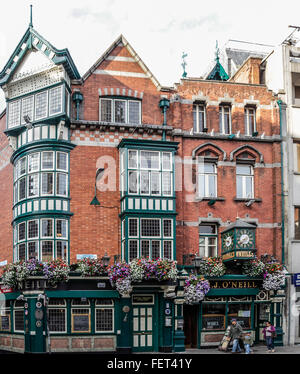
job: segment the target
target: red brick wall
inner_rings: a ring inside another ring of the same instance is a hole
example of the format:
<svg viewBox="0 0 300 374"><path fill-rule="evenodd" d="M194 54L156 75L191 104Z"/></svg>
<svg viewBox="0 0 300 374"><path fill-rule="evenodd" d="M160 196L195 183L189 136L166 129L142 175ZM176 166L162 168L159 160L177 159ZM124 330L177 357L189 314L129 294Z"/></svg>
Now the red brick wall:
<svg viewBox="0 0 300 374"><path fill-rule="evenodd" d="M0 261L6 260L11 263L13 256L13 235L11 223L12 222L13 192L13 166L10 164L9 159L12 152L7 138L3 131L6 129L6 120L5 114L0 120L0 207L1 205L0 214Z"/></svg>

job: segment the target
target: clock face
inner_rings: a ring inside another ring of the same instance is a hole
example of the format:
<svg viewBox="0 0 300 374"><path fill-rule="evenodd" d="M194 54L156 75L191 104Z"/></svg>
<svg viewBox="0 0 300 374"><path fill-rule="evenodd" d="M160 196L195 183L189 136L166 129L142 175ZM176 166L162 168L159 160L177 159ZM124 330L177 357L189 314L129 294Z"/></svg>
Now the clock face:
<svg viewBox="0 0 300 374"><path fill-rule="evenodd" d="M223 248L223 249L227 251L228 250L232 249L233 247L233 233L231 232L230 232L223 234L222 240Z"/></svg>
<svg viewBox="0 0 300 374"><path fill-rule="evenodd" d="M237 234L237 244L239 248L253 248L254 246L254 234L252 231L245 229L241 229L243 230L239 230Z"/></svg>

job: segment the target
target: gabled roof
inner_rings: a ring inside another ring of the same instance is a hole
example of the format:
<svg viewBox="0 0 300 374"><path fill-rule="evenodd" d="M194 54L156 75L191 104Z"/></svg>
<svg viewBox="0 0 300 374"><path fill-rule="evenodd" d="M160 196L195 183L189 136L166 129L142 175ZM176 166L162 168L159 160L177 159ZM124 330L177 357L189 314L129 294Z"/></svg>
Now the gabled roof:
<svg viewBox="0 0 300 374"><path fill-rule="evenodd" d="M39 34L33 27L29 26L24 35L11 56L1 72L0 73L0 86L6 84L13 75L17 68L28 51L32 50L33 48L40 51L51 61L55 64L58 65L62 64L69 75L71 79L79 79L80 75L78 71L68 50L69 49L57 49Z"/></svg>
<svg viewBox="0 0 300 374"><path fill-rule="evenodd" d="M118 45L121 45L127 48L128 51L139 65L145 73L157 88L159 91L161 88L161 86L159 82L145 64L142 60L129 43L122 34L121 34L104 53L92 66L82 77L82 80L85 81L98 67L111 53Z"/></svg>

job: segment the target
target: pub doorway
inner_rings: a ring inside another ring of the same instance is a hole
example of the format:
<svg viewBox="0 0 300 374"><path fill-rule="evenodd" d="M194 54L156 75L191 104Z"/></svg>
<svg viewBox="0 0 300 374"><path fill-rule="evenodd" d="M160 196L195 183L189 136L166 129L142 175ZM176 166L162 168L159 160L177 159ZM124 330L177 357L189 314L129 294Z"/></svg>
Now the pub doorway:
<svg viewBox="0 0 300 374"><path fill-rule="evenodd" d="M197 348L198 346L198 323L199 309L199 305L184 305L183 308L184 323L185 345L186 348Z"/></svg>

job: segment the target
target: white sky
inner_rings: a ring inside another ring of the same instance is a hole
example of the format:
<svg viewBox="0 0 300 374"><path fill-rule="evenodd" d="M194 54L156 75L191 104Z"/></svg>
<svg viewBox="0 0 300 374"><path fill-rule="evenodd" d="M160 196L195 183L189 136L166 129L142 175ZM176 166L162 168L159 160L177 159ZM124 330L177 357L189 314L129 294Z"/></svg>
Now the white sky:
<svg viewBox="0 0 300 374"><path fill-rule="evenodd" d="M186 71L190 77L200 77L215 57L215 47L217 39L221 48L229 38L273 45L279 45L292 30L287 25L300 26L300 0L287 0L280 2L265 0L242 1L238 0L213 0L209 1L197 0L78 0L16 0L4 1L1 8L0 39L0 71L2 69L28 27L29 21L29 5L33 4L33 26L42 36L59 49L68 48L80 74L84 74L121 33L122 33L162 85L170 86L179 81L182 74L181 57L183 52L188 53Z"/></svg>

